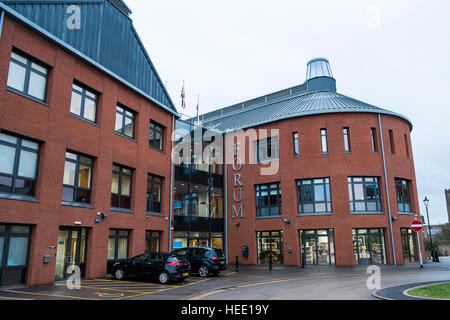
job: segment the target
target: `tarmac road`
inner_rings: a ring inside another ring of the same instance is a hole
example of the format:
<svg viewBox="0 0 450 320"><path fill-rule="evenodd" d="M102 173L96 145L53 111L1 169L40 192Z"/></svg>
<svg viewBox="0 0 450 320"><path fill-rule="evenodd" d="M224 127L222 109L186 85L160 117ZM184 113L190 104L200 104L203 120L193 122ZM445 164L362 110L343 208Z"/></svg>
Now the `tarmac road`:
<svg viewBox="0 0 450 320"><path fill-rule="evenodd" d="M202 278L194 276L190 277L182 284L160 285L151 281L119 281L108 279L83 280L81 290L69 290L64 282L46 286L28 288L24 287L12 288L5 288L0 291L0 301L17 300L192 300L347 300L369 300L376 299L371 296L372 291L367 288L367 280L371 275L367 273L367 266L349 267L325 267L309 266L305 268L295 267L274 266L272 270L268 271L268 266L241 266L236 273L233 265L229 265L227 271L223 272L217 277ZM417 264L394 267L390 266L380 266L381 274L381 288L385 288L408 284L415 284L423 282L450 281L450 258L441 258L441 263L427 263L422 270Z"/></svg>
<svg viewBox="0 0 450 320"><path fill-rule="evenodd" d="M277 278L271 274L269 278L265 280L245 282L234 285L222 287L206 292L188 297L191 300L373 300L371 293L377 290L368 290L367 281L371 274L366 273L367 269L362 267L344 268L311 268L295 272L284 272ZM421 270L418 265L413 265L397 267L381 266L381 289L407 284L437 281L450 281L450 258L441 258L441 263L429 263ZM243 273L249 273L246 269Z"/></svg>

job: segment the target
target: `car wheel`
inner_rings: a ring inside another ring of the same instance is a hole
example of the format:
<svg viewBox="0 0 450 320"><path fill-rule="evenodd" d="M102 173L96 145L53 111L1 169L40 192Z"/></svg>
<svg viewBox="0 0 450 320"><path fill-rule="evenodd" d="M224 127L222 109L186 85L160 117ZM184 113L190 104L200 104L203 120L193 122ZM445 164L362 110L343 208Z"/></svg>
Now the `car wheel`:
<svg viewBox="0 0 450 320"><path fill-rule="evenodd" d="M119 268L115 270L113 275L116 280L121 280L125 279L125 273L123 269Z"/></svg>
<svg viewBox="0 0 450 320"><path fill-rule="evenodd" d="M207 277L209 274L209 269L206 265L202 265L199 269L199 275L202 277Z"/></svg>
<svg viewBox="0 0 450 320"><path fill-rule="evenodd" d="M170 282L170 278L168 273L164 271L159 274L158 279L159 283L164 284L168 284Z"/></svg>

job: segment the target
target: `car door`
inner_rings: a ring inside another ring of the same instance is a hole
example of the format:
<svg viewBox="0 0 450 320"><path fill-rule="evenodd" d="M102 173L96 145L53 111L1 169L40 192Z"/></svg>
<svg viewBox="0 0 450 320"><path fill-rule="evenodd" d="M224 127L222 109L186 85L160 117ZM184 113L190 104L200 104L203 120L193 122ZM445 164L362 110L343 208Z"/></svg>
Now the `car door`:
<svg viewBox="0 0 450 320"><path fill-rule="evenodd" d="M140 255L128 260L128 261L126 265L126 270L129 276L136 277L140 277L143 271L143 264L145 260L146 255Z"/></svg>
<svg viewBox="0 0 450 320"><path fill-rule="evenodd" d="M202 264L201 258L202 256L202 252L203 250L199 248L191 248L189 249L188 258L191 264L191 268L193 272L198 272L199 269Z"/></svg>
<svg viewBox="0 0 450 320"><path fill-rule="evenodd" d="M161 254L157 253L152 253L147 255L146 255L144 259L138 263L137 267L136 267L138 271L139 277L146 278L153 277L157 276L162 262L162 258Z"/></svg>

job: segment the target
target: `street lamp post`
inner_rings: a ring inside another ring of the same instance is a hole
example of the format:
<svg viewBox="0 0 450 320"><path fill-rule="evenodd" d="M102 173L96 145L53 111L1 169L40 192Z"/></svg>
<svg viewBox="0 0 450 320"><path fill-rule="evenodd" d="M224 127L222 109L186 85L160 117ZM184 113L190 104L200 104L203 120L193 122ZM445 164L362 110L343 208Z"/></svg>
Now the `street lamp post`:
<svg viewBox="0 0 450 320"><path fill-rule="evenodd" d="M438 262L436 252L435 252L432 240L431 230L431 226L430 224L428 208L429 204L429 200L426 196L423 201L425 205L426 209L428 224L428 234L430 242L431 249L431 253L433 260L433 262Z"/></svg>

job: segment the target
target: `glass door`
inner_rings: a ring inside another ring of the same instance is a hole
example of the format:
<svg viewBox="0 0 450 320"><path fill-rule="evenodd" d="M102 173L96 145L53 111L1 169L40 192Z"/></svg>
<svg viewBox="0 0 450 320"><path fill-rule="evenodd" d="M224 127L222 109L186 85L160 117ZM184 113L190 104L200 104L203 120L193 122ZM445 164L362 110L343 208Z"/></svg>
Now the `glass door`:
<svg viewBox="0 0 450 320"><path fill-rule="evenodd" d="M86 243L87 243L87 230L84 228L80 229L76 228L63 228L59 230L57 252L55 274L55 280L60 281L66 279L71 275L67 273L68 266L75 265L80 268L81 276L83 278L85 271Z"/></svg>
<svg viewBox="0 0 450 320"><path fill-rule="evenodd" d="M410 229L401 229L402 246L403 250L404 263L412 263L416 262L416 258L415 239L414 234L412 230Z"/></svg>
<svg viewBox="0 0 450 320"><path fill-rule="evenodd" d="M384 237L384 229L353 229L353 234L354 256L355 264L363 265L378 264L385 264L386 262L385 242Z"/></svg>
<svg viewBox="0 0 450 320"><path fill-rule="evenodd" d="M355 264L368 265L370 264L370 254L368 241L368 237L364 234L353 235ZM361 233L364 231L360 231Z"/></svg>
<svg viewBox="0 0 450 320"><path fill-rule="evenodd" d="M0 225L0 287L17 285L25 283L28 269L28 262L29 248L31 233L31 229L29 226L11 225Z"/></svg>
<svg viewBox="0 0 450 320"><path fill-rule="evenodd" d="M272 264L283 264L283 248L282 231L275 231L271 232L257 232L258 246L258 264L270 264L270 257L272 257Z"/></svg>
<svg viewBox="0 0 450 320"><path fill-rule="evenodd" d="M385 263L384 256L384 240L382 236L378 234L374 235L370 235L370 244L371 260L371 264L383 264Z"/></svg>

